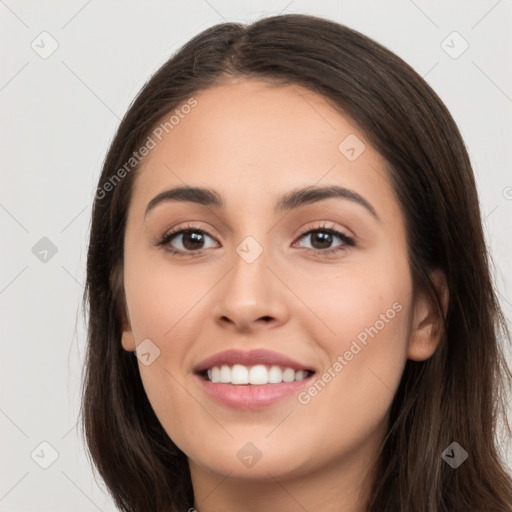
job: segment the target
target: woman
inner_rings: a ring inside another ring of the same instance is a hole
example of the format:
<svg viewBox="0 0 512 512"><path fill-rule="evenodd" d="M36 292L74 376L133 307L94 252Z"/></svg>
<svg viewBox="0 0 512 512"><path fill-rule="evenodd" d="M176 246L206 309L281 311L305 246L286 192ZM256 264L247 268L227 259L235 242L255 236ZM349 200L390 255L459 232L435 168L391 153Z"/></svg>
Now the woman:
<svg viewBox="0 0 512 512"><path fill-rule="evenodd" d="M92 459L120 509L130 511L297 510L439 512L512 510L512 482L494 440L510 377L498 340L511 340L493 288L473 172L460 132L440 99L410 67L392 53L356 31L324 19L295 14L265 18L247 26L231 23L217 25L196 36L163 66L142 89L123 120L108 152L96 193L89 246L85 300L89 306L89 339L83 400L83 426Z"/></svg>

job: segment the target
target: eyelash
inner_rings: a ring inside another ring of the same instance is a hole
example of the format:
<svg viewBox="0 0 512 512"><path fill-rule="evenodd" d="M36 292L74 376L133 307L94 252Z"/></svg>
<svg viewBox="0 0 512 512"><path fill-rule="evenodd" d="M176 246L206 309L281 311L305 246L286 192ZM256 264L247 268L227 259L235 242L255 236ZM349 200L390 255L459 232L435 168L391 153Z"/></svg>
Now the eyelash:
<svg viewBox="0 0 512 512"><path fill-rule="evenodd" d="M341 239L345 244L336 248L321 250L323 249L316 249L306 248L307 252L312 252L323 257L329 255L342 251L346 251L348 247L354 247L356 244L354 239L335 229L324 224L315 228L303 231L296 240L299 240L307 235L318 232L331 234ZM181 227L175 229L165 234L156 245L163 247L168 252L174 256L181 257L197 256L202 250L192 251L185 251L173 249L170 245L171 240L179 235L192 232L207 236L215 240L212 236L202 229L187 225L185 228Z"/></svg>

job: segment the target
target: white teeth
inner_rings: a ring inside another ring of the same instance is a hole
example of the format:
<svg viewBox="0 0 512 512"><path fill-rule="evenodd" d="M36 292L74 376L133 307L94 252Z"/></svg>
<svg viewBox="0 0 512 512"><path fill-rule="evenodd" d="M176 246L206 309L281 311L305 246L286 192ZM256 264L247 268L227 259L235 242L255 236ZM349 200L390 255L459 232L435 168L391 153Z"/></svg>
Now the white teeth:
<svg viewBox="0 0 512 512"><path fill-rule="evenodd" d="M290 368L286 368L283 373L283 381L286 382L293 382L295 379L295 370L294 370Z"/></svg>
<svg viewBox="0 0 512 512"><path fill-rule="evenodd" d="M300 371L295 372L295 380L300 381L298 380L303 380L307 375L307 371L303 370L298 370Z"/></svg>
<svg viewBox="0 0 512 512"><path fill-rule="evenodd" d="M220 371L218 367L213 367L211 370L211 378L212 382L219 382Z"/></svg>
<svg viewBox="0 0 512 512"><path fill-rule="evenodd" d="M283 381L281 368L277 366L273 366L270 368L269 375L269 383L280 383Z"/></svg>
<svg viewBox="0 0 512 512"><path fill-rule="evenodd" d="M245 384L249 384L249 369L245 366L238 364L234 364L231 370L231 383L236 385Z"/></svg>
<svg viewBox="0 0 512 512"><path fill-rule="evenodd" d="M284 382L289 382L304 380L310 373L306 370L300 370L296 371L291 368L282 368L278 366L268 366L261 364L249 367L240 364L236 364L231 367L228 365L216 366L207 370L207 379L214 383L221 383L237 385L244 385L249 384L254 385L277 384Z"/></svg>
<svg viewBox="0 0 512 512"><path fill-rule="evenodd" d="M231 372L230 367L226 365L222 365L220 369L220 382L223 383L230 383L231 381Z"/></svg>
<svg viewBox="0 0 512 512"><path fill-rule="evenodd" d="M268 371L264 365L257 365L250 368L249 373L249 383L253 385L263 385L268 383Z"/></svg>

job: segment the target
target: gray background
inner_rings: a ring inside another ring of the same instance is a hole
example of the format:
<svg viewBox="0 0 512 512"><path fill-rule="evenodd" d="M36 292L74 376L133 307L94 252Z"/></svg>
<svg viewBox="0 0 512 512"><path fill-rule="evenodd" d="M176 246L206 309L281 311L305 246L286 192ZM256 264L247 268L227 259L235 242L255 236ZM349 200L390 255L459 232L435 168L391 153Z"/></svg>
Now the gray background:
<svg viewBox="0 0 512 512"><path fill-rule="evenodd" d="M0 0L2 69L0 80L0 100L2 109L0 218L2 237L2 264L0 273L1 339L0 427L2 435L0 506L1 511L115 511L101 481L95 480L76 426L86 333L79 313L85 273L87 235L93 194L105 152L122 115L144 82L179 46L208 26L225 21L252 21L262 16L287 12L302 12L324 16L359 30L394 51L416 69L443 99L461 130L472 158L480 195L487 239L495 261L495 277L505 314L511 318L511 232L512 184L510 147L512 139L512 47L510 43L512 1L421 1L266 1L202 0L161 2L78 0L64 2Z"/></svg>

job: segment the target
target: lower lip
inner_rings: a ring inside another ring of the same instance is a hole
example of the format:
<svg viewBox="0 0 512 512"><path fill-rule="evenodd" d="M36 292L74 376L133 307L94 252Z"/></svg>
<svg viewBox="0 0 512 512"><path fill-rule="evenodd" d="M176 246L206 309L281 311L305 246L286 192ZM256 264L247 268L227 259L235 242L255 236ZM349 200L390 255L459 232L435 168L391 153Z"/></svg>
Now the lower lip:
<svg viewBox="0 0 512 512"><path fill-rule="evenodd" d="M203 378L202 376L196 375L196 376L205 392L211 397L217 401L230 407L247 410L257 410L274 404L285 398L298 394L301 389L310 384L312 375L302 380L286 383L259 385L236 385L220 383L214 383Z"/></svg>

